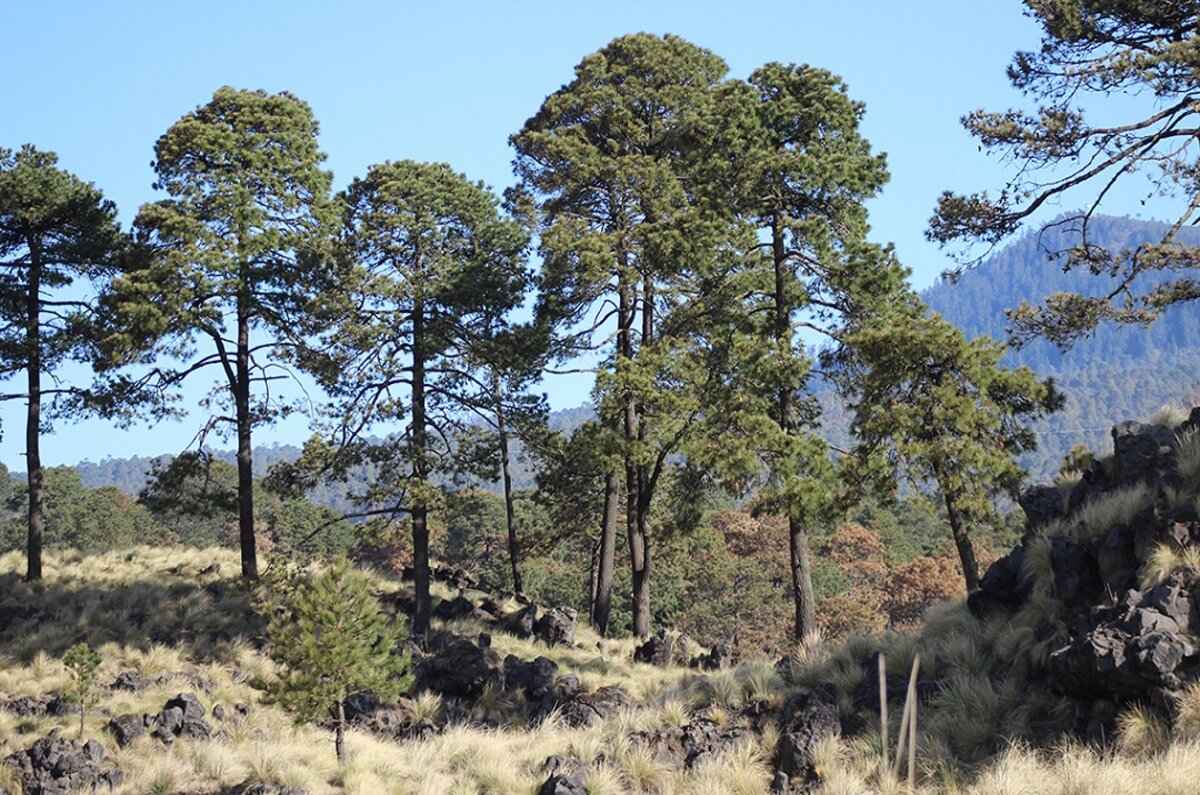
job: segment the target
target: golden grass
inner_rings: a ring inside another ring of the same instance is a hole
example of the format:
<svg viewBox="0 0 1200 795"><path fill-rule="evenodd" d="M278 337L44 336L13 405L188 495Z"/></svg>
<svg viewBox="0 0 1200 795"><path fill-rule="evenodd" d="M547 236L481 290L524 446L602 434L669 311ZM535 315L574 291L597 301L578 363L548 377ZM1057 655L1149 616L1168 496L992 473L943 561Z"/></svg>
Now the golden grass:
<svg viewBox="0 0 1200 795"><path fill-rule="evenodd" d="M832 683L845 716L864 708L851 698L864 679L860 661L877 649L886 653L890 672L906 672L914 656L943 687L923 706L918 751L919 793L973 795L1191 792L1200 774L1200 684L1180 695L1172 728L1150 713L1127 711L1121 717L1121 755L1070 746L1041 752L1020 745L1031 724L1061 708L1051 695L1026 689L1022 666L1037 664L1033 628L1056 618L1052 596L1035 597L1023 611L1003 621L979 622L958 602L931 609L921 632L852 638L837 646L811 641L797 649L783 678L769 660L750 660L732 669L705 676L685 669L661 669L631 662L633 640L604 640L580 626L577 648L555 648L493 632L493 645L501 655L547 656L592 687L616 683L630 690L638 705L587 728L571 728L552 717L533 727L489 720L483 713L461 716L442 734L397 743L354 730L348 734L350 765L337 768L331 733L310 725L298 725L265 698L261 686L275 678L275 668L255 644L256 623L245 624L249 600L236 584L237 560L232 551L144 549L84 558L63 552L49 555L46 583L33 589L19 582L20 556L0 556L0 599L43 609L63 626L41 626L19 638L0 637L0 698L60 690L67 681L60 650L79 637L103 638L101 684L127 669L163 679L136 693L106 690L87 718L86 733L102 740L128 778L116 795L214 793L246 781L302 788L312 795L434 795L479 793L532 795L546 777L541 765L549 755L575 757L590 765L585 777L591 795L756 795L768 792L779 728L772 724L686 771L672 766L629 738L632 733L685 725L700 715L728 726L744 703L764 700L777 707L795 687ZM146 736L122 750L104 733L104 713L153 712L180 691L195 692L207 707L245 703L252 709L246 719L227 718L220 737L165 746ZM824 740L817 753L821 795L905 792L900 782L879 775L879 728L871 722L857 738ZM0 757L55 728L69 731L76 717L22 719L0 711ZM455 712L437 696L423 694L403 703L412 720L433 720ZM150 638L145 627L173 628L185 619L193 628L174 643ZM141 627L119 627L144 606L137 600L149 594L159 599ZM397 590L401 584L373 573L379 592ZM215 560L221 572L200 581L195 573ZM895 708L888 731L894 745L901 717ZM456 629L470 633L484 628L464 621ZM213 581L223 586L218 597L202 587ZM504 694L496 693L495 711L505 713ZM15 786L0 771L0 788ZM196 613L206 604L214 615Z"/></svg>

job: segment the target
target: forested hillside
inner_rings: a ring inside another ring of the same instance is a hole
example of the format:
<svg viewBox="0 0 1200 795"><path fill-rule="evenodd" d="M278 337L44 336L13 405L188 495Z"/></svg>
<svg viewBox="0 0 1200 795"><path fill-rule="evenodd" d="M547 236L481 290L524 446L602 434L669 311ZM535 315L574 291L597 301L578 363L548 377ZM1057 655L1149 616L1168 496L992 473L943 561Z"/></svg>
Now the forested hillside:
<svg viewBox="0 0 1200 795"><path fill-rule="evenodd" d="M1200 380L1200 311L1193 303L1168 308L1163 318L1148 328L1108 325L1064 351L1045 340L1036 340L1007 354L1006 364L1029 366L1042 376L1053 376L1067 399L1062 411L1033 425L1039 437L1039 450L1026 458L1034 479L1051 477L1069 448L1081 443L1096 451L1111 451L1109 428L1115 418L1147 417L1167 404L1191 404ZM926 303L970 336L987 335L1003 340L1007 335L1006 311L1024 302L1037 303L1052 293L1065 292L1100 295L1112 288L1114 278L1077 269L1064 272L1052 255L1077 243L1080 236L1068 227L1054 228L1027 235L1001 250L953 283L945 280L922 293ZM1116 251L1162 238L1166 224L1123 218L1098 216L1089 227L1088 242ZM1140 294L1168 281L1167 275L1148 273L1135 292ZM1182 232L1184 242L1200 242L1200 234L1193 228Z"/></svg>

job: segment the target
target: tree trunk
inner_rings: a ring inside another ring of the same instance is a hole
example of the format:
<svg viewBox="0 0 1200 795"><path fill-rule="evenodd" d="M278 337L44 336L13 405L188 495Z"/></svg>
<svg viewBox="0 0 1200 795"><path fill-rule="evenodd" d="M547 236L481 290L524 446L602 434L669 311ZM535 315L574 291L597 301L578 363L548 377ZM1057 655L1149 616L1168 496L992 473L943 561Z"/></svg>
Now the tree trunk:
<svg viewBox="0 0 1200 795"><path fill-rule="evenodd" d="M651 614L650 591L652 561L648 522L649 513L653 495L654 484L650 482L649 465L643 462L638 467L637 533L639 537L642 551L642 564L640 576L634 576L634 628L639 637L647 637L650 633ZM642 325L640 342L642 346L651 345L654 337L654 280L648 275L643 277ZM648 423L644 414L639 413L638 432L639 445L645 450L648 435Z"/></svg>
<svg viewBox="0 0 1200 795"><path fill-rule="evenodd" d="M815 609L815 597L811 577L811 564L807 526L797 517L789 514L789 543L792 583L795 604L794 609L794 636L797 641L803 641L816 630Z"/></svg>
<svg viewBox="0 0 1200 795"><path fill-rule="evenodd" d="M426 452L425 361L423 302L417 298L412 311L413 340L412 353L412 426L411 435L414 478L423 490L427 476ZM419 496L411 506L415 600L415 608L412 626L412 635L423 638L428 633L431 617L431 605L429 559L429 536L427 522L428 509L423 496Z"/></svg>
<svg viewBox="0 0 1200 795"><path fill-rule="evenodd" d="M40 289L42 262L39 242L31 240L29 282L27 298L27 325L26 330L28 391L26 437L26 459L28 494L27 559L26 580L32 582L42 579L44 473L40 457L40 419L41 399L40 378L41 360L40 337Z"/></svg>
<svg viewBox="0 0 1200 795"><path fill-rule="evenodd" d="M946 490L942 489L945 504L954 540L958 553L966 587L968 593L978 590L979 586L978 566L970 537L963 524L961 513L955 505L950 495Z"/></svg>
<svg viewBox="0 0 1200 795"><path fill-rule="evenodd" d="M345 719L344 700L339 700L337 706L337 716L335 730L335 749L338 763L340 767L344 767L348 762L345 744Z"/></svg>
<svg viewBox="0 0 1200 795"><path fill-rule="evenodd" d="M506 518L507 541L514 591L516 593L524 593L523 582L519 568L519 548L517 535L509 452L509 445L500 379L497 374L494 378L494 396L496 403L496 414L499 443Z"/></svg>
<svg viewBox="0 0 1200 795"><path fill-rule="evenodd" d="M790 564L794 602L794 635L796 640L802 641L816 630L815 615L815 598L812 584L811 563L806 522L795 506L789 506L788 515ZM773 252L775 317L774 336L781 353L792 350L791 308L786 293L786 253L781 214L776 211L772 220L772 248ZM784 433L789 435L793 432L792 411L792 391L786 383L780 389L777 399L777 420Z"/></svg>
<svg viewBox="0 0 1200 795"><path fill-rule="evenodd" d="M639 469L633 454L633 447L639 435L639 419L636 403L632 394L626 393L623 397L624 462L626 483L626 525L632 574L631 611L634 618L634 631L641 637L649 634L648 622L638 622L643 612L640 608L643 591L645 563L645 545L638 520L640 492L639 483ZM623 271L619 288L619 324L618 337L619 357L632 363L633 354L632 327L634 316L634 287L629 282L627 276Z"/></svg>
<svg viewBox="0 0 1200 795"><path fill-rule="evenodd" d="M611 471L605 476L605 504L602 528L595 598L591 615L593 626L602 637L606 636L611 612L611 597L613 581L617 516L619 505L618 475Z"/></svg>
<svg viewBox="0 0 1200 795"><path fill-rule="evenodd" d="M239 518L239 535L243 578L255 581L258 577L254 516L252 453L252 421L250 411L249 334L248 300L244 288L238 303L238 327L235 394L238 449L237 454ZM250 278L244 274L243 279Z"/></svg>
<svg viewBox="0 0 1200 795"><path fill-rule="evenodd" d="M79 736L79 741L83 739L85 727L85 706L84 701L81 697L80 704L80 713Z"/></svg>

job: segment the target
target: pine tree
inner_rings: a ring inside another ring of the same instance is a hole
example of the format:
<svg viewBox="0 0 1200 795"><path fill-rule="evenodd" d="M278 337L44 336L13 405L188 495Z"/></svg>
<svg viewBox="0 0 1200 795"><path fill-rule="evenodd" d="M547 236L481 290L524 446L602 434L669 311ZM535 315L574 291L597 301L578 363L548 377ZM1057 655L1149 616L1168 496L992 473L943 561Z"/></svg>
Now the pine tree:
<svg viewBox="0 0 1200 795"><path fill-rule="evenodd" d="M1040 380L1028 368L1007 369L999 365L1005 347L986 337L970 340L937 314L899 313L857 331L850 341L864 370L859 380L852 427L864 455L885 447L897 473L903 473L917 486L933 484L945 508L968 592L979 586L976 558L969 533L971 525L996 528L1001 525L994 498L1001 494L1014 499L1025 475L1017 457L1036 448L1036 439L1028 424L1060 408L1063 400L1051 380Z"/></svg>
<svg viewBox="0 0 1200 795"><path fill-rule="evenodd" d="M353 695L368 691L383 699L394 700L409 687L410 654L398 650L404 636L401 624L388 618L372 594L369 581L343 558L318 575L294 574L277 585L281 591L269 599L272 617L268 630L270 657L283 668L272 690L281 704L303 721L315 721L334 715L336 757L340 765L346 765L344 701Z"/></svg>
<svg viewBox="0 0 1200 795"><path fill-rule="evenodd" d="M180 119L160 137L155 145L157 184L170 198L142 206L134 223L139 262L114 283L104 299L108 327L97 368L109 374L108 393L114 410L146 409L155 417L173 413L178 390L194 373L217 368L217 382L204 406L214 411L200 435L201 442L210 428L236 433L237 445L239 528L243 577L257 579L252 466L252 430L294 409L270 385L288 376L281 365L303 340L312 301L330 282L325 250L333 217L329 195L331 175L320 167L325 157L317 145L318 125L309 106L291 94L224 88L215 92L211 101ZM146 373L134 378L113 371L128 364L151 365Z"/></svg>
<svg viewBox="0 0 1200 795"><path fill-rule="evenodd" d="M80 642L67 649L62 661L72 677L70 696L79 705L79 739L83 739L86 710L97 702L98 698L95 688L97 671L102 661L99 655L88 644Z"/></svg>
<svg viewBox="0 0 1200 795"><path fill-rule="evenodd" d="M116 272L124 241L116 219L116 208L93 185L58 167L56 155L27 145L15 152L0 148L0 381L25 373L26 389L0 396L0 400L24 399L27 403L25 451L28 491L26 579L33 581L42 577L44 474L39 445L41 433L48 428L56 405L51 403L51 417L43 412L44 398L66 398L77 390L57 383L51 389L42 386L42 376L55 371L66 359L87 357L85 322L93 306L79 298L79 290L68 290L78 279L102 281Z"/></svg>
<svg viewBox="0 0 1200 795"><path fill-rule="evenodd" d="M889 249L868 243L865 201L878 193L888 177L883 156L874 154L858 127L865 108L850 98L840 77L819 68L771 63L755 71L747 82L727 85L720 96L720 150L729 154L708 165L710 201L732 205L751 234L752 245L733 256L722 280L726 300L710 300L701 347L714 383L705 393L707 430L689 453L726 477L751 482L765 470L770 475L759 495L759 507L787 515L797 640L816 630L808 532L829 519L839 506L837 477L829 445L817 433L821 411L812 395L814 358L805 343L821 345L834 373L848 333L893 303L910 301L903 270Z"/></svg>
<svg viewBox="0 0 1200 795"><path fill-rule="evenodd" d="M1196 152L1196 49L1200 41L1200 7L1194 2L1157 2L1145 0L1026 0L1027 13L1042 26L1042 45L1037 51L1017 52L1007 74L1014 87L1038 105L1034 110L971 111L962 122L984 149L1010 164L1010 178L996 193L942 194L927 234L933 241L968 243L958 256L968 265L981 259L976 243L987 252L1017 231L1044 206L1069 202L1085 208L1041 226L1042 231L1071 230L1079 242L1054 253L1065 268L1083 268L1113 277L1102 293L1062 292L1050 295L1041 306L1024 303L1009 312L1016 342L1043 337L1065 347L1089 334L1105 321L1146 325L1159 318L1167 307L1200 298L1200 284L1191 272L1200 265L1200 249L1179 234L1200 215L1199 162ZM1103 211L1104 200L1127 189L1145 192L1145 198L1172 197L1184 208L1160 239L1129 247L1109 248L1094 242L1089 233L1094 214ZM1109 112L1113 107L1138 107L1120 119ZM1107 100L1113 96L1139 97L1117 105ZM1084 108L1089 100L1095 102L1092 116Z"/></svg>
<svg viewBox="0 0 1200 795"><path fill-rule="evenodd" d="M684 316L670 310L683 297L678 289L683 271L698 268L713 256L726 232L712 206L699 202L690 182L709 156L715 91L728 69L719 57L676 36L637 34L617 38L576 65L574 79L545 99L537 113L510 139L518 154L514 164L522 193L538 201L543 272L538 316L570 332L564 353L595 350L594 336L613 334L605 385L616 397L624 446L625 514L633 582L632 604L637 634L649 634L652 554L649 526L650 509L663 464L683 438L679 422L692 417L661 390L676 377L656 370L656 365L672 363L674 321Z"/></svg>
<svg viewBox="0 0 1200 795"><path fill-rule="evenodd" d="M454 471L461 463L453 439L467 429L467 414L475 408L479 384L470 356L494 330L493 320L521 304L530 281L525 257L529 237L521 225L503 214L497 198L480 183L472 183L446 165L403 161L378 164L352 183L340 197L344 212L341 246L347 266L337 291L327 296L331 321L314 355L316 371L333 397L327 439L311 444L298 470L336 477L365 462L376 465L377 479L356 497L368 515L393 516L406 513L411 517L417 605L413 621L414 636L427 633L431 614L428 513L439 490L432 480L437 473ZM373 427L393 430L405 422L406 430L381 439L366 437Z"/></svg>

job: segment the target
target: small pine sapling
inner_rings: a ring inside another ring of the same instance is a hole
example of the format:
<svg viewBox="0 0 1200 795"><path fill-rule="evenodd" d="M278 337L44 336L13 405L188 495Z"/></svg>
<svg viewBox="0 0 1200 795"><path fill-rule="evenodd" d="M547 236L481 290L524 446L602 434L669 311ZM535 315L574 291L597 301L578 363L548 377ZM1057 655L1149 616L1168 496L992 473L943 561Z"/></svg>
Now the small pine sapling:
<svg viewBox="0 0 1200 795"><path fill-rule="evenodd" d="M95 686L97 671L102 661L100 655L87 644L81 642L72 646L64 655L63 662L72 678L70 698L78 704L80 721L79 736L82 740L87 707L95 704L98 698Z"/></svg>
<svg viewBox="0 0 1200 795"><path fill-rule="evenodd" d="M343 558L320 574L292 574L272 606L269 628L270 657L283 668L273 692L279 703L303 721L312 721L333 714L335 730L335 746L339 765L346 765L344 701L351 696L369 690L385 701L396 698L410 685L410 654L398 650L405 630L402 622L388 618L371 592L368 580Z"/></svg>

